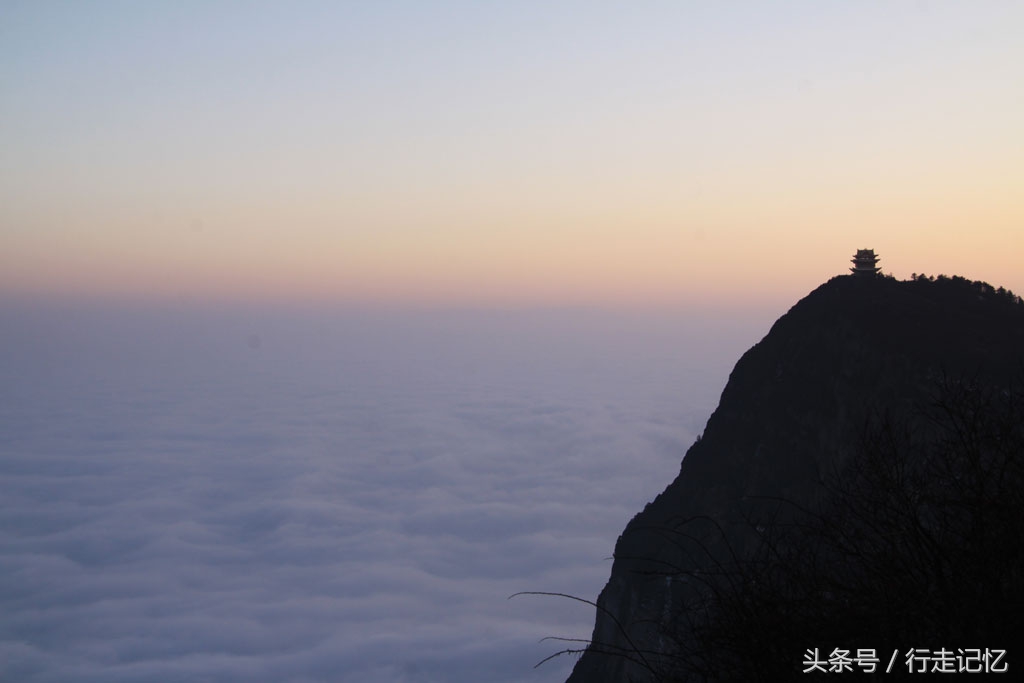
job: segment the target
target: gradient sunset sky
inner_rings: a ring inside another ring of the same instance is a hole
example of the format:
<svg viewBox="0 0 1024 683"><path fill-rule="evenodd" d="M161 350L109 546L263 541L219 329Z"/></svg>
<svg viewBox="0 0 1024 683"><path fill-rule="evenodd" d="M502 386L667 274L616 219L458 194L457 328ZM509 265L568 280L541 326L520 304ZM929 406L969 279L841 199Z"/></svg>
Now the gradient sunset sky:
<svg viewBox="0 0 1024 683"><path fill-rule="evenodd" d="M914 272L959 274L1024 292L1024 7L1022 2L65 2L7 1L0 4L0 296L14 297L331 302L362 305L527 306L791 302L846 267L855 248L875 248L886 271L904 279Z"/></svg>

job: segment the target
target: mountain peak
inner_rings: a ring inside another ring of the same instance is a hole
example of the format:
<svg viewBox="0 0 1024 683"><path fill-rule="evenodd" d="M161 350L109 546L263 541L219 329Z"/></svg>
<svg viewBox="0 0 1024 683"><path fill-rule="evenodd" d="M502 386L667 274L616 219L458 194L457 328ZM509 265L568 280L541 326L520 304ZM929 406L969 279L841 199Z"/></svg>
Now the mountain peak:
<svg viewBox="0 0 1024 683"><path fill-rule="evenodd" d="M704 432L683 457L678 477L628 525L617 542L611 578L602 593L591 645L579 661L569 682L659 680L632 650L665 654L667 631L678 641L681 621L692 618L694 604L704 604L722 590L722 579L702 579L763 549L762 525L751 520L785 517L795 510L811 510L829 498L838 478L863 459L865 434L880 417L910 426L950 381L1005 391L1014 376L1024 377L1024 302L1009 291L956 276L916 276L907 281L856 272L829 280L807 295L776 321L767 335L739 359ZM833 643L833 647L861 647L861 643ZM958 643L944 643L945 647L966 647Z"/></svg>

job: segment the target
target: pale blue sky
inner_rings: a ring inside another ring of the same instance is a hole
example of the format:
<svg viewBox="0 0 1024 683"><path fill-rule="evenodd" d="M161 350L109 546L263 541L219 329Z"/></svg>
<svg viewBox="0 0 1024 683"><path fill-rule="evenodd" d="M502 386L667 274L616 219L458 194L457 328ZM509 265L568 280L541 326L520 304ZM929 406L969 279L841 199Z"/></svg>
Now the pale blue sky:
<svg viewBox="0 0 1024 683"><path fill-rule="evenodd" d="M885 264L901 276L916 270L959 272L1022 288L1006 255L1022 249L1024 158L1024 5L1015 2L817 3L343 3L77 3L5 2L0 23L0 229L9 246L3 287L18 290L175 293L401 299L423 291L436 300L482 299L583 301L598 298L688 300L707 278L759 272L751 250L777 258L807 252L778 285L780 297L803 292L842 268L851 250L868 245L893 258ZM709 267L689 280L673 266L699 238Z"/></svg>

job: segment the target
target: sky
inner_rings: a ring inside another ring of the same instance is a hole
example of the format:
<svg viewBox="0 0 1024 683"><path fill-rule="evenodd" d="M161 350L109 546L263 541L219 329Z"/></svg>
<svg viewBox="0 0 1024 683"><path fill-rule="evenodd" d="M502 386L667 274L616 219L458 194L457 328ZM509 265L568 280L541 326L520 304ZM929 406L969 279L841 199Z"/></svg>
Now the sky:
<svg viewBox="0 0 1024 683"><path fill-rule="evenodd" d="M510 2L6 2L0 9L0 295L13 300L178 301L328 303L359 307L714 306L785 306L844 269L856 248L875 248L884 270L904 279L915 272L958 274L1024 292L1019 262L1024 248L1024 7L1020 2Z"/></svg>
<svg viewBox="0 0 1024 683"><path fill-rule="evenodd" d="M734 362L798 299L847 267L857 248L874 248L889 274L959 274L1024 293L1024 4L1017 2L311 2L67 2L0 0L0 679L26 681L212 681L551 682L565 679L571 659L531 667L560 646L544 636L589 637L595 614L583 605L535 597L505 599L514 591L557 591L594 599L607 578L615 540L630 518L667 485L716 404Z"/></svg>

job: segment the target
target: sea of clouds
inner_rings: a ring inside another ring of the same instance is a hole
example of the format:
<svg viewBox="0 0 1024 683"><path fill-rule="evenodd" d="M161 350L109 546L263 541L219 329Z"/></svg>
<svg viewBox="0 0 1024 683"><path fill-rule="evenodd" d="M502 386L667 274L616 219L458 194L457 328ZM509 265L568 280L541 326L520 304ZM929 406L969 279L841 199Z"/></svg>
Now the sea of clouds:
<svg viewBox="0 0 1024 683"><path fill-rule="evenodd" d="M4 304L0 317L0 680L35 682L314 681L563 681L575 660L563 656L534 670L533 665L562 646L544 636L589 637L594 610L569 600L532 596L507 599L517 591L567 592L593 600L608 577L614 541L628 520L672 480L686 449L702 429L738 356L767 332L770 316L559 311L404 313L232 310Z"/></svg>

